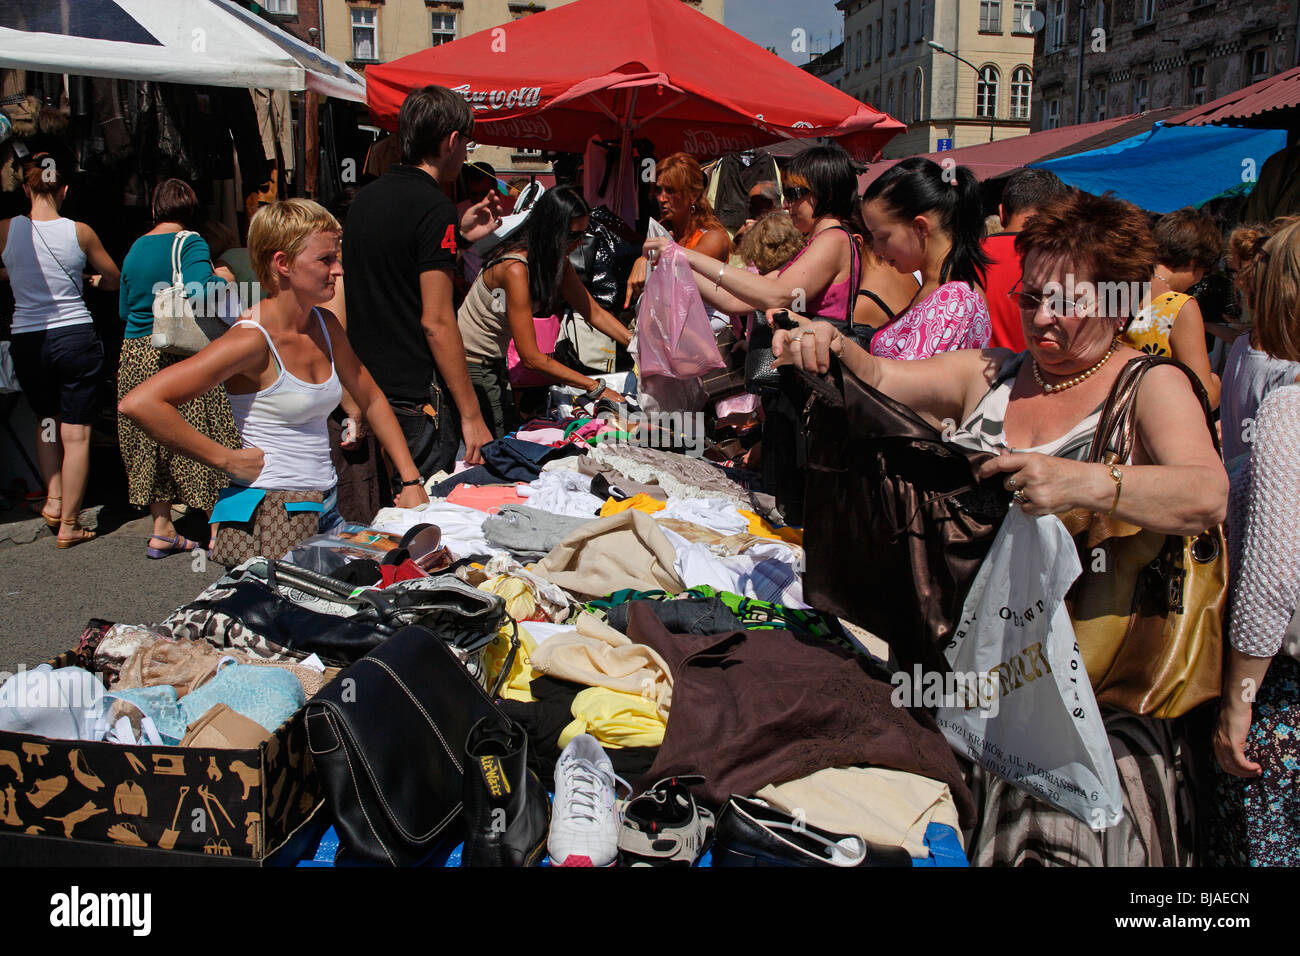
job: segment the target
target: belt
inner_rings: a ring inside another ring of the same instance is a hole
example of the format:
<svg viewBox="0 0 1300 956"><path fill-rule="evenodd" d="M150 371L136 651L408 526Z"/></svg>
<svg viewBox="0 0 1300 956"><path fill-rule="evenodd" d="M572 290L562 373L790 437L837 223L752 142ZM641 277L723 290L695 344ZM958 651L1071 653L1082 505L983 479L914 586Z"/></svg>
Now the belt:
<svg viewBox="0 0 1300 956"><path fill-rule="evenodd" d="M466 364L491 368L505 364L506 358L496 358L490 359L466 355Z"/></svg>

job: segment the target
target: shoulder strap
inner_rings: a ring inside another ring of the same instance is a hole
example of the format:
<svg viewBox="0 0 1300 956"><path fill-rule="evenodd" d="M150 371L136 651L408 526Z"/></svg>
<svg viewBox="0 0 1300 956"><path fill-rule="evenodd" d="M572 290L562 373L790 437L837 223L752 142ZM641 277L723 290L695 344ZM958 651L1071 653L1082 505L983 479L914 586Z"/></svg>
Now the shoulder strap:
<svg viewBox="0 0 1300 956"><path fill-rule="evenodd" d="M1135 435L1136 399L1144 376L1154 366L1167 364L1176 366L1187 376L1193 390L1201 404L1209 431L1217 451L1222 454L1219 440L1214 428L1212 411L1203 385L1194 373L1182 363L1166 356L1142 356L1129 361L1114 383L1101 412L1089 456L1089 461L1111 463L1127 460L1131 454Z"/></svg>
<svg viewBox="0 0 1300 956"><path fill-rule="evenodd" d="M895 314L883 300L879 295L870 290L864 289L858 289L856 295L867 297L879 307L890 321L894 318Z"/></svg>
<svg viewBox="0 0 1300 956"><path fill-rule="evenodd" d="M266 340L272 357L279 372L283 372L284 365L280 358L269 333L260 323L249 320L239 320L232 326L250 326L256 328L262 333Z"/></svg>
<svg viewBox="0 0 1300 956"><path fill-rule="evenodd" d="M332 346L332 341L318 307L313 307L313 312L318 322L327 346L327 350L330 358L332 369L333 371L334 362Z"/></svg>
<svg viewBox="0 0 1300 956"><path fill-rule="evenodd" d="M49 246L47 242L35 225L35 221L29 218L30 228L32 232L40 239L42 244L52 258L73 284L75 287L77 284L76 280L59 258Z"/></svg>
<svg viewBox="0 0 1300 956"><path fill-rule="evenodd" d="M181 265L181 258L185 239L197 233L181 230L175 235L171 249L172 271L173 277L172 282L173 286L183 284L183 277Z"/></svg>

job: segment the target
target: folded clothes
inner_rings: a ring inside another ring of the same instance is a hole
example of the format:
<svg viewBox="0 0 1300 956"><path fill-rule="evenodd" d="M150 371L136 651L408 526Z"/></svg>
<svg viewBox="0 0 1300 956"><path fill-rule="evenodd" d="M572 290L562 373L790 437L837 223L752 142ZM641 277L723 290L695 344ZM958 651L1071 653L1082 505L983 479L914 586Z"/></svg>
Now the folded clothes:
<svg viewBox="0 0 1300 956"><path fill-rule="evenodd" d="M484 537L494 548L508 550L521 562L530 563L539 560L561 543L565 537L593 518L587 517L573 517L555 514L526 505L506 504L494 515L488 517L482 527Z"/></svg>
<svg viewBox="0 0 1300 956"><path fill-rule="evenodd" d="M456 488L462 485L489 485L500 484L502 479L482 465L470 467L442 480L430 487L428 492L431 498L444 499Z"/></svg>
<svg viewBox="0 0 1300 956"><path fill-rule="evenodd" d="M437 525L441 531L441 541L457 558L494 553L483 535L482 526L487 516L485 512L440 500L436 500L414 509L390 508L380 509L370 526L381 531L402 534L417 524L428 523Z"/></svg>
<svg viewBox="0 0 1300 956"><path fill-rule="evenodd" d="M542 445L553 446L563 443L566 436L564 430L559 428L539 428L532 430L520 430L515 433L516 439Z"/></svg>
<svg viewBox="0 0 1300 956"><path fill-rule="evenodd" d="M530 481L540 474L544 463L554 458L583 454L582 449L571 444L554 448L508 437L495 440L484 446L481 451L485 467L502 479L513 481Z"/></svg>
<svg viewBox="0 0 1300 956"><path fill-rule="evenodd" d="M607 517L631 509L650 514L663 511L666 503L645 493L639 493L618 501L611 497L605 501L600 510L600 517Z"/></svg>
<svg viewBox="0 0 1300 956"><path fill-rule="evenodd" d="M665 528L661 531L675 550L676 556L674 567L679 577L690 586L708 585L719 590L799 609L809 608L803 599L801 572L797 571L799 557L790 547L782 542L763 539L740 554L725 556L716 554L706 545L689 541L671 529Z"/></svg>
<svg viewBox="0 0 1300 956"><path fill-rule="evenodd" d="M503 505L516 504L524 500L518 493L514 484L498 485L459 485L448 494L445 500L449 503L473 508L491 515L496 513Z"/></svg>
<svg viewBox="0 0 1300 956"><path fill-rule="evenodd" d="M588 522L576 530L534 567L535 574L573 593L588 596L599 596L624 588L648 589L659 588L676 593L687 587L675 569L676 553L665 534L650 516L634 509L615 515Z"/></svg>
<svg viewBox="0 0 1300 956"><path fill-rule="evenodd" d="M575 631L554 635L532 653L532 667L540 673L589 686L599 686L644 697L652 702L660 715L667 719L672 697L672 675L660 654L650 648L632 643L630 639L589 614L579 615Z"/></svg>
<svg viewBox="0 0 1300 956"><path fill-rule="evenodd" d="M668 500L665 509L656 515L656 520L670 518L689 522L723 534L734 534L744 532L749 528L749 520L742 516L734 502L725 499L709 498L687 498L673 497Z"/></svg>
<svg viewBox="0 0 1300 956"><path fill-rule="evenodd" d="M554 514L575 517L591 518L596 516L602 505L602 499L591 493L591 479L577 472L566 470L546 471L526 485L518 486L518 493L527 499L526 503L529 507Z"/></svg>
<svg viewBox="0 0 1300 956"><path fill-rule="evenodd" d="M64 740L91 740L99 738L95 727L107 710L106 689L96 675L80 667L53 668L47 663L33 669L20 671L9 678L0 688L0 730Z"/></svg>

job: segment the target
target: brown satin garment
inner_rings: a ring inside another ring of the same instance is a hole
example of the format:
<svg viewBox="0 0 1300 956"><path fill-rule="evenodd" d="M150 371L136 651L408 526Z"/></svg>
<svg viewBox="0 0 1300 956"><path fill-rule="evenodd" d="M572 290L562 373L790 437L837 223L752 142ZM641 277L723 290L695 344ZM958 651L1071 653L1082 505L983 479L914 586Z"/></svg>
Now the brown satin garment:
<svg viewBox="0 0 1300 956"><path fill-rule="evenodd" d="M808 468L804 542L806 551L805 598L811 605L861 626L887 642L903 670L919 663L927 670L949 671L944 653L970 587L1008 509L1011 497L999 481L977 482L974 471L991 455L944 442L937 431L908 408L858 380L835 365L835 371L843 383L819 381L808 419Z"/></svg>

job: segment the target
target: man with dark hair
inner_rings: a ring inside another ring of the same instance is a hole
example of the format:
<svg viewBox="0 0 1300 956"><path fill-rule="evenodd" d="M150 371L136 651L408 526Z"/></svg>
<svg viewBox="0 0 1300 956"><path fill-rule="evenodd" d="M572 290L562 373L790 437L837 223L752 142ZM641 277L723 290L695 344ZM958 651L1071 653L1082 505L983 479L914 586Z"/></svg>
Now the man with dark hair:
<svg viewBox="0 0 1300 956"><path fill-rule="evenodd" d="M1015 238L1029 218L1056 197L1065 194L1069 188L1051 171L1026 168L1011 174L1005 184L998 212L1003 231L989 236L981 244L990 261L986 271L985 295L992 326L989 347L1006 347L1018 352L1025 350L1026 346L1019 310L1009 297L1009 293L1020 279L1022 271L1020 259L1015 250Z"/></svg>
<svg viewBox="0 0 1300 956"><path fill-rule="evenodd" d="M398 135L403 160L358 192L348 212L343 238L349 341L393 406L415 463L424 479L441 470L451 471L462 439L467 463L481 463L480 447L492 440L471 385L453 301L453 272L458 248L494 231L500 223L495 190L460 216L439 183L455 179L464 164L474 120L465 98L443 87L428 86L410 92L399 111ZM394 494L400 492L397 476L392 476Z"/></svg>

